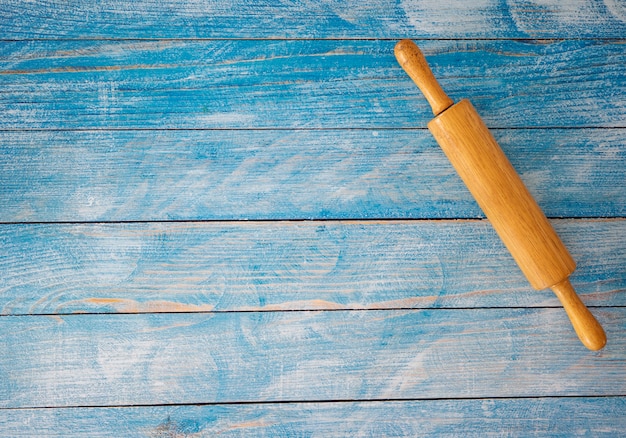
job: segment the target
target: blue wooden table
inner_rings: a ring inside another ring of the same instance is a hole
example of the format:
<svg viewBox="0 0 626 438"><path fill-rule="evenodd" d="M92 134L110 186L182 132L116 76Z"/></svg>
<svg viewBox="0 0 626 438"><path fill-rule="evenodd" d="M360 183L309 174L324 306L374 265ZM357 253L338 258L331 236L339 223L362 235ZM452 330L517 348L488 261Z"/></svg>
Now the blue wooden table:
<svg viewBox="0 0 626 438"><path fill-rule="evenodd" d="M268 1L88 0L33 2L2 0L0 10L0 436L194 436L416 436L621 435L626 429L626 3L615 0L548 1ZM608 346L597 353L585 350L551 291L533 291L426 129L431 116L428 104L394 59L393 48L399 38L412 38L421 46L446 92L455 100L470 98L579 264L571 282L608 332Z"/></svg>

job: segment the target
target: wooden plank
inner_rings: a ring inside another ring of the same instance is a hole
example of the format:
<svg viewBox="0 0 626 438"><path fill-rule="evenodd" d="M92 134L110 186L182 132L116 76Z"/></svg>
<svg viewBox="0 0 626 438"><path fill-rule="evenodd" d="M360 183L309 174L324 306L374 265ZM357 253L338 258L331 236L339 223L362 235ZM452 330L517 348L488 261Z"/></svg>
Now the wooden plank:
<svg viewBox="0 0 626 438"><path fill-rule="evenodd" d="M339 0L319 2L291 1L287 2L243 1L218 2L207 0L196 0L192 2L143 0L130 3L109 0L94 2L87 0L69 2L60 0L36 2L27 8L18 0L4 0L0 6L0 27L3 38L14 39L37 38L311 38L398 38L405 36L424 38L475 38L479 37L536 38L622 38L626 29L626 20L623 5L618 1L585 0L573 2L564 2L556 0L541 1L491 2L470 3L463 1L444 2L433 0L393 2L382 0L363 2Z"/></svg>
<svg viewBox="0 0 626 438"><path fill-rule="evenodd" d="M131 131L0 131L0 188L0 221L8 222L266 219L467 218L481 217L482 213L428 132L424 130L347 130ZM626 217L626 149L624 129L549 130L497 130L494 134L547 215L551 217Z"/></svg>
<svg viewBox="0 0 626 438"><path fill-rule="evenodd" d="M576 396L625 396L626 387L626 307L593 309L605 328L609 341L604 350L593 353L580 344L562 309L492 309L282 312L37 316L1 316L0 373L1 407L70 407L281 401L309 401Z"/></svg>
<svg viewBox="0 0 626 438"><path fill-rule="evenodd" d="M146 41L24 41L0 43L0 129L171 128L216 129L231 128L396 128L423 127L432 116L428 104L393 57L394 41L245 40L195 41L176 40ZM626 84L623 67L626 63L626 45L610 40L530 41L420 41L445 90L456 100L470 98L490 127L624 127L626 109L623 98Z"/></svg>
<svg viewBox="0 0 626 438"><path fill-rule="evenodd" d="M0 411L4 418L0 425L0 432L3 436L90 437L134 436L147 437L212 436L228 437L253 436L263 437L296 436L326 437L331 436L470 436L544 436L569 435L620 436L626 429L626 397L603 397L599 398L541 398L519 399L441 400L374 402L297 403L230 405L131 407L67 409L25 409Z"/></svg>
<svg viewBox="0 0 626 438"><path fill-rule="evenodd" d="M5 225L0 228L0 267L4 274L0 280L0 310L2 314L49 314L85 312L174 312L297 309L366 309L560 306L551 291L533 291L488 223L484 221L399 221L391 222L175 223L64 225ZM555 220L555 227L579 264L572 281L588 306L625 306L626 270L626 220Z"/></svg>

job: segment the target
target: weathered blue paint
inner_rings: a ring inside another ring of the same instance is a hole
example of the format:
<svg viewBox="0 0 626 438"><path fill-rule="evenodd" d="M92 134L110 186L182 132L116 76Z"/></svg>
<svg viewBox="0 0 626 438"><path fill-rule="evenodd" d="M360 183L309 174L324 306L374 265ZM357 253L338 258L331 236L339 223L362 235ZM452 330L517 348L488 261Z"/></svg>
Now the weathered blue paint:
<svg viewBox="0 0 626 438"><path fill-rule="evenodd" d="M0 221L11 222L66 221L288 219L465 218L482 217L481 212L428 131L424 130L286 130L134 131L0 131ZM495 135L548 217L626 217L626 146L624 129L567 130L563 129L495 130Z"/></svg>
<svg viewBox="0 0 626 438"><path fill-rule="evenodd" d="M0 42L0 88L3 92L0 101L0 129L167 128L171 129L278 128L397 128L424 127L433 114L424 99L393 57L394 41L244 40L192 41L89 41ZM624 45L612 40L573 40L541 42L473 40L469 41L419 41L443 86L453 99L470 98L489 127L625 127L626 109L621 101L626 89Z"/></svg>
<svg viewBox="0 0 626 438"><path fill-rule="evenodd" d="M573 431L581 435L605 436L610 437L620 436L626 428L626 397L608 397L560 398L543 398L462 400L431 400L409 401L304 403L164 406L148 407L66 409L53 408L44 410L26 409L4 411L4 421L0 423L0 435L16 437L36 435L50 437L84 436L89 438L119 436L161 437L210 436L229 437L257 436L262 437L291 436L324 437L333 436L440 436L457 435L466 437L533 436L568 436ZM569 417L563 421L564 413Z"/></svg>
<svg viewBox="0 0 626 438"><path fill-rule="evenodd" d="M113 0L102 0L95 3L89 0L39 2L26 8L20 0L4 0L0 6L0 27L4 39L72 38L363 38L511 38L622 38L626 31L626 21L623 5L619 0L580 0L572 3L557 0L527 1L484 1L476 4L463 1L416 0L410 1L369 0L365 3L357 0L329 0L312 2L299 0L275 2L260 0L233 0L226 2L207 0L182 1L178 0L141 0L130 3Z"/></svg>
<svg viewBox="0 0 626 438"><path fill-rule="evenodd" d="M626 390L625 300L625 230L626 12L618 1L346 1L301 2L179 0L0 2L0 392L0 436L416 436L616 435L623 433ZM395 39L416 37L449 95L473 102L546 212L553 222L579 264L572 281L608 331L608 347L591 353L581 346L552 294L531 290L480 213L424 128L431 110L392 56Z"/></svg>
<svg viewBox="0 0 626 438"><path fill-rule="evenodd" d="M1 407L98 406L221 403L227 402L368 400L621 395L626 391L626 338L620 335L626 328L626 307L595 308L611 342L600 352L590 352L581 345L561 308L523 309L457 309L277 312L100 315L8 316L0 318L4 343L0 345Z"/></svg>
<svg viewBox="0 0 626 438"><path fill-rule="evenodd" d="M0 313L7 315L89 312L183 312L265 310L514 307L559 306L550 290L539 292L532 290L487 221L424 221L346 222L313 221L309 222L231 223L95 224L79 225L7 225L0 227L0 260L7 275L0 281ZM626 282L626 221L558 220L553 223L579 264L572 280L586 303L595 306L624 306Z"/></svg>

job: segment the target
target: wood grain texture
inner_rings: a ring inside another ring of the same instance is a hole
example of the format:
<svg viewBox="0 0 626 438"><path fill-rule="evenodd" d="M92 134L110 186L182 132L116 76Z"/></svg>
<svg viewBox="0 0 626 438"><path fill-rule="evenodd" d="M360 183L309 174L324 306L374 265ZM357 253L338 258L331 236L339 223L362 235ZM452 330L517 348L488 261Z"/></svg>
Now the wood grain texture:
<svg viewBox="0 0 626 438"><path fill-rule="evenodd" d="M611 437L620 436L626 428L626 418L622 415L626 407L625 397L581 398L556 398L461 400L439 400L329 403L291 403L248 405L170 406L67 409L33 409L3 410L4 421L0 423L0 435L15 437L32 436L63 437L72 436L89 438L131 436L159 438L174 437L239 437L252 436L265 437L288 436L326 437L331 436L361 437L374 436L398 437L403 436L438 436L461 435L466 437L547 436L578 434ZM564 412L571 417L563 421Z"/></svg>
<svg viewBox="0 0 626 438"><path fill-rule="evenodd" d="M107 0L94 3L88 0L29 2L27 10L19 0L4 0L0 6L0 28L4 39L45 38L393 38L528 38L622 38L626 29L626 10L619 0L582 0L574 2L562 2L557 0L483 1L471 4L463 0L443 1L432 0L406 1L371 0L365 3L353 0L327 0L314 2L298 0L275 2L239 0L226 2L217 2L209 0L143 0L130 3Z"/></svg>
<svg viewBox="0 0 626 438"><path fill-rule="evenodd" d="M340 222L314 222L102 224L70 225L5 225L0 228L0 269L5 273L0 280L0 313L7 315L88 312L177 312L306 309L363 309L505 307L560 306L551 291L533 291L487 221L430 221ZM626 283L626 220L566 220L553 223L579 264L571 280L587 305L597 306L624 306Z"/></svg>
<svg viewBox="0 0 626 438"><path fill-rule="evenodd" d="M218 313L214 314L167 314L28 316L0 318L5 343L0 344L1 407L68 407L278 401L314 401L515 397L621 395L626 389L626 340L620 335L626 328L626 308L595 308L611 342L600 352L590 352L580 344L562 309L493 309Z"/></svg>
<svg viewBox="0 0 626 438"><path fill-rule="evenodd" d="M393 128L424 127L430 109L393 57L394 41L305 41L231 40L209 41L34 41L0 42L0 129L168 128L172 129L243 128ZM623 67L626 62L626 45L611 40L530 42L516 41L471 40L467 41L425 41L420 44L443 87L454 101L469 97L490 127L625 127L626 109L623 99L626 83Z"/></svg>
<svg viewBox="0 0 626 438"><path fill-rule="evenodd" d="M471 193L531 284L536 289L543 289L565 280L575 269L575 262L514 168L468 99L463 99L429 122L428 127L455 169Z"/></svg>
<svg viewBox="0 0 626 438"><path fill-rule="evenodd" d="M480 218L482 213L429 133L424 130L276 130L145 131L0 131L0 221L7 222L277 219ZM529 189L549 217L626 217L626 146L624 129L517 129L493 131L494 135Z"/></svg>
<svg viewBox="0 0 626 438"><path fill-rule="evenodd" d="M25 1L3 0L0 7L0 436L25 436L441 436L618 436L624 432L626 349L625 332L626 96L626 9L618 0L523 0L281 1L249 0ZM532 291L486 221L456 175L424 128L431 117L429 107L395 61L392 46L403 37L417 40L452 99L470 98L548 216L566 218L552 221L580 266L571 280L608 330L609 346L598 354L582 348L552 292Z"/></svg>
<svg viewBox="0 0 626 438"><path fill-rule="evenodd" d="M434 75L424 56L423 52L418 48L412 40L407 39L403 39L394 46L394 54L398 62L420 90L429 103L435 117L453 105L454 103L443 90Z"/></svg>

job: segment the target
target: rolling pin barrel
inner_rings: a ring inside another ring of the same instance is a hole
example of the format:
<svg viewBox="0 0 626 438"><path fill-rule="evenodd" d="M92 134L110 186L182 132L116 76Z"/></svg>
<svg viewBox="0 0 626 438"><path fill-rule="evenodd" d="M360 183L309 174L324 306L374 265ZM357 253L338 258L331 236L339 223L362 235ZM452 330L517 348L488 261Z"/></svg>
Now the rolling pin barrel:
<svg viewBox="0 0 626 438"><path fill-rule="evenodd" d="M562 242L474 108L468 100L461 101L436 117L427 126L460 176L531 284L536 289L547 288L567 278L575 269L575 262Z"/></svg>
<svg viewBox="0 0 626 438"><path fill-rule="evenodd" d="M606 344L606 337L603 329L580 300L569 282L569 276L576 268L575 262L475 109L468 100L462 100L456 104L445 94L434 77L420 49L411 40L403 40L396 45L395 52L398 61L427 98L436 117L427 124L429 129L531 284L536 289L552 288L564 307L580 339L589 349L598 350Z"/></svg>

